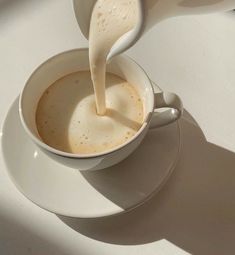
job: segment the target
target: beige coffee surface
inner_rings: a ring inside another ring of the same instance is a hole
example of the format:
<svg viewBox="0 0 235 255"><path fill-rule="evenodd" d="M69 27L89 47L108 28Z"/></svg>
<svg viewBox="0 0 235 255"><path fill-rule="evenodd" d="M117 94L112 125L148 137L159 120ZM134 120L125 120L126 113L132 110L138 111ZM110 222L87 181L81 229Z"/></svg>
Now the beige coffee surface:
<svg viewBox="0 0 235 255"><path fill-rule="evenodd" d="M68 75L57 81L48 88L42 96L38 104L36 115L36 121L39 134L44 142L52 147L62 151L78 154L86 154L104 152L120 145L124 143L134 136L141 126L143 121L143 104L135 88L124 80L114 74L106 73L106 115L102 116L97 115L96 109L95 98L91 79L91 75L89 71L83 71Z"/></svg>

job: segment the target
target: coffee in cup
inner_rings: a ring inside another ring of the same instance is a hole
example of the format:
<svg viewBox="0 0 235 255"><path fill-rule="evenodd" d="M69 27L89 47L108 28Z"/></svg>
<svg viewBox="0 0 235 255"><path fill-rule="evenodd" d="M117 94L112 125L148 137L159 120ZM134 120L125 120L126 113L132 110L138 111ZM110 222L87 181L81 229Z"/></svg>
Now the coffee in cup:
<svg viewBox="0 0 235 255"><path fill-rule="evenodd" d="M36 113L36 123L38 132L42 140L48 145L58 150L70 153L79 154L103 153L121 145L129 140L135 135L142 125L144 118L144 107L140 96L135 87L117 75L110 73L106 73L106 113L102 116L98 115L96 105L90 71L79 71L67 75L57 80L45 90L38 103Z"/></svg>

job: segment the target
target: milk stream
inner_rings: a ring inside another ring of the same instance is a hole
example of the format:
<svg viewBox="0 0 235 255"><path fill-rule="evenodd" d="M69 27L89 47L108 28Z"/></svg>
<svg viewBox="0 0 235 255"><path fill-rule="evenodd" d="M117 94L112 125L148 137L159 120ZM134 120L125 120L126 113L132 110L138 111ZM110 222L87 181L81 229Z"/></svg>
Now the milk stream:
<svg viewBox="0 0 235 255"><path fill-rule="evenodd" d="M91 74L93 83L96 102L96 106L98 115L104 115L106 111L105 83L106 64L106 60L107 56L115 42L124 34L134 28L137 21L137 0L98 0L95 5L92 14L90 23L89 40L89 57Z"/></svg>

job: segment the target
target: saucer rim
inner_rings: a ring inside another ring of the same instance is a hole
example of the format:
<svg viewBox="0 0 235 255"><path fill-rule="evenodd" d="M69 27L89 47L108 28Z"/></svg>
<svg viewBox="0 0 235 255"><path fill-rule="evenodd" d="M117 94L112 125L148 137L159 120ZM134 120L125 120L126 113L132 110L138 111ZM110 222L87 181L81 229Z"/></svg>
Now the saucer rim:
<svg viewBox="0 0 235 255"><path fill-rule="evenodd" d="M178 119L175 123L177 130L178 142L177 151L175 154L175 156L167 170L166 169L167 173L161 181L160 185L157 185L155 189L140 201L133 205L129 207L124 209L116 205L120 209L112 212L100 213L93 215L84 215L80 213L73 213L63 212L60 210L55 209L46 207L34 200L22 189L12 174L13 173L7 169L9 169L6 157L4 148L3 147L5 136L4 137L6 126L5 121L8 117L10 109L9 108L4 120L1 130L2 130L1 145L3 159L6 171L10 179L15 186L18 191L26 198L39 207L49 212L53 213L57 215L75 218L99 218L108 217L125 213L133 210L142 205L149 200L161 190L170 177L179 159L181 148L182 143L181 134L181 130ZM160 89L154 82L152 82L153 86ZM14 102L19 100L19 94L14 101ZM32 146L36 146L32 141ZM47 159L52 161L54 160L49 158ZM16 113L19 115L19 112Z"/></svg>

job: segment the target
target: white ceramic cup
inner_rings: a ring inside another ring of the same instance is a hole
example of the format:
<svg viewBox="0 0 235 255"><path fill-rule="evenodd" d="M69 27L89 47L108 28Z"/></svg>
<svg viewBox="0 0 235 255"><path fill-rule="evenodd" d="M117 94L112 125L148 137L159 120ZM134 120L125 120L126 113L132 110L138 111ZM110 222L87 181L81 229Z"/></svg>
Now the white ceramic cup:
<svg viewBox="0 0 235 255"><path fill-rule="evenodd" d="M155 128L166 125L175 121L180 118L183 109L181 99L173 93L167 93L163 92L155 93L153 89L152 84L144 70L135 62L127 56L121 55L113 58L107 66L107 71L115 74L126 80L137 89L142 99L144 106L144 121L140 129L131 139L119 146L103 153L81 155L63 152L49 146L43 142L38 133L35 118L37 105L40 98L46 89L57 80L73 72L85 70L89 70L88 49L76 49L61 53L51 58L42 64L36 69L28 80L20 96L19 111L22 124L26 132L36 145L49 156L55 160L67 166L75 168L79 170L96 170L105 168L113 165L121 161L133 152L139 145L145 136L149 128ZM156 113L156 108L168 107L172 109Z"/></svg>

